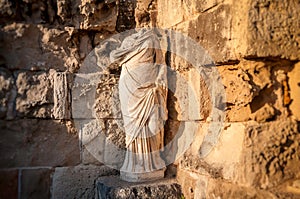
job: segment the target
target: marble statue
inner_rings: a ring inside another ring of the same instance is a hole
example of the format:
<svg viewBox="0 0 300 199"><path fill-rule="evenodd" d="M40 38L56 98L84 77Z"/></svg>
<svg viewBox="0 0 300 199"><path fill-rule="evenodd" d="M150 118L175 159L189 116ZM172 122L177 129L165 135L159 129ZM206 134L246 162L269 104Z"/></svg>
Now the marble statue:
<svg viewBox="0 0 300 199"><path fill-rule="evenodd" d="M118 63L122 68L119 83L119 92L122 116L124 121L124 127L126 135L126 147L127 149L125 159L121 168L121 179L127 181L137 182L153 180L164 177L165 164L159 153L163 147L164 141L164 123L167 119L168 115L166 106L167 92L167 72L166 65L163 64L163 59L158 38L154 30L146 29L141 29L136 33L131 35L124 39L120 47L110 53L110 58L112 63Z"/></svg>

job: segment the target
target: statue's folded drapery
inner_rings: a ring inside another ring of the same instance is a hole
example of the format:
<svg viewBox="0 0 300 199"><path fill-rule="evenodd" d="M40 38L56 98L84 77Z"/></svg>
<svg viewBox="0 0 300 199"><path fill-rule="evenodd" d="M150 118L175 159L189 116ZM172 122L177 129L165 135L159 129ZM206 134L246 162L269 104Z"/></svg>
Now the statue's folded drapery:
<svg viewBox="0 0 300 199"><path fill-rule="evenodd" d="M160 49L159 41L153 30L143 29L123 40L121 47L111 53L110 58L112 62L116 62L122 66L122 70L119 82L119 92L123 119L126 136L126 144L127 150L125 159L121 171L132 173L139 173L150 172L164 167L164 162L160 156L160 151L163 147L164 122L167 118L166 100L167 96L167 77L166 66L163 64L162 53Z"/></svg>

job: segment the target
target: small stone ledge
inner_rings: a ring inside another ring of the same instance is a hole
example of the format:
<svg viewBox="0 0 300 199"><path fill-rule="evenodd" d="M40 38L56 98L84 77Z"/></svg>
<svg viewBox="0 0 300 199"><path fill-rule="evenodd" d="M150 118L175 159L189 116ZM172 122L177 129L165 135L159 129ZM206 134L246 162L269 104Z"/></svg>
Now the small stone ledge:
<svg viewBox="0 0 300 199"><path fill-rule="evenodd" d="M108 176L101 177L97 180L96 184L96 188L98 199L125 199L138 198L149 199L160 198L177 199L183 197L182 191L180 186L175 179L171 178L167 179L163 179L149 182L136 183L121 181L120 176L114 175Z"/></svg>

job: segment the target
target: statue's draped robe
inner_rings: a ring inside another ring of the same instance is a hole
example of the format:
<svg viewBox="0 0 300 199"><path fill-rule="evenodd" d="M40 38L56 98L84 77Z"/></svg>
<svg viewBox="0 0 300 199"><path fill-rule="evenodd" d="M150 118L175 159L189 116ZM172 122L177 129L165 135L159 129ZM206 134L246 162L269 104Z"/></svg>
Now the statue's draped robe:
<svg viewBox="0 0 300 199"><path fill-rule="evenodd" d="M140 30L139 32L128 37L122 42L121 47L111 53L110 58L112 62L118 63L122 66L122 70L119 82L119 91L121 108L126 136L126 144L127 150L125 159L121 171L132 173L137 173L150 172L164 167L164 162L160 156L160 151L163 147L164 122L167 118L166 100L167 96L167 76L166 67L163 63L162 54L160 47L158 38L152 30Z"/></svg>

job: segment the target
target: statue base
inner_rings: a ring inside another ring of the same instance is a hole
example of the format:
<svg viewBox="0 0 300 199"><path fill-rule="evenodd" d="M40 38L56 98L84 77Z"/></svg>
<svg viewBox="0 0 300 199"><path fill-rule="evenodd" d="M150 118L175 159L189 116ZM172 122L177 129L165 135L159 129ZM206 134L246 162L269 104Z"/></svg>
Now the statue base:
<svg viewBox="0 0 300 199"><path fill-rule="evenodd" d="M120 176L101 176L96 182L96 188L97 194L99 199L116 198L183 198L183 193L182 195L181 186L177 182L175 178L160 179L160 180L148 182L127 182L120 180Z"/></svg>
<svg viewBox="0 0 300 199"><path fill-rule="evenodd" d="M166 169L164 168L165 169L156 170L151 172L139 173L134 173L122 171L120 171L120 178L125 181L130 182L144 182L156 180L164 178L164 173Z"/></svg>

